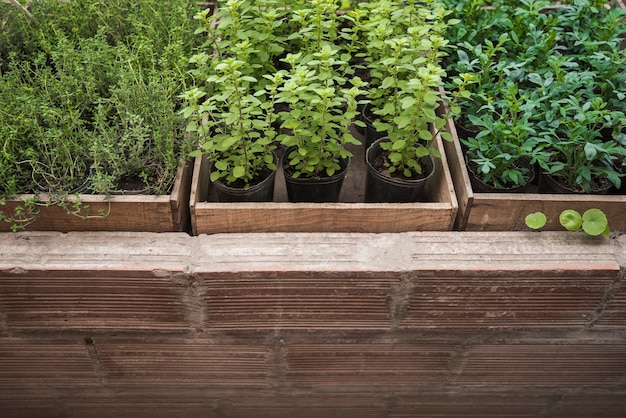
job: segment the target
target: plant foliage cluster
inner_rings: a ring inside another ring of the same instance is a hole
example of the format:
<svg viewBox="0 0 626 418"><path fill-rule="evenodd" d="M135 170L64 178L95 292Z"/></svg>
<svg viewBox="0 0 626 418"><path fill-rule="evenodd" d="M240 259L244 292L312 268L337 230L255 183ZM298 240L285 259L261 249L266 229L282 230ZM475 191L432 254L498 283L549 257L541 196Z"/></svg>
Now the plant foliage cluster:
<svg viewBox="0 0 626 418"><path fill-rule="evenodd" d="M184 135L184 121L176 112L181 103L177 96L186 89L189 78L187 57L195 50L192 18L197 9L193 2L181 0L166 1L146 0L138 2L115 0L101 2L90 0L35 0L28 3L28 13L12 4L0 3L1 28L0 36L0 196L5 198L23 193L68 195L88 179L88 192L104 194L119 188L123 181L140 178L144 188L153 194L167 194L171 188L181 156L189 151L190 146Z"/></svg>
<svg viewBox="0 0 626 418"><path fill-rule="evenodd" d="M186 131L197 134L202 147L196 154L205 153L213 164L212 179L249 187L264 169L273 169L272 153L278 146L293 147L286 160L295 177L319 178L333 175L340 167L341 160L352 156L346 146L360 143L348 130L360 112L361 106L371 101L379 129L389 133L390 171L397 171L409 177L420 171L419 158L438 151L427 144L434 138L431 128L441 129L445 121L435 114L440 102L437 88L442 86L445 74L440 65L448 14L437 0L417 1L382 0L364 2L340 2L333 0L289 1L282 0L227 0L218 2L218 12L214 16L209 8L194 17L203 24L196 32L205 40L204 51L190 58L197 67L193 72L197 85L182 95L188 104L182 113L189 121Z"/></svg>
<svg viewBox="0 0 626 418"><path fill-rule="evenodd" d="M448 68L451 73L463 73L468 80L470 94L459 102L462 110L457 121L470 132L463 141L468 156L488 184L506 187L523 183L531 173L519 162L525 159L539 165L542 171L561 178L570 189L587 192L597 189L601 182L612 182L617 188L621 184L626 142L626 51L622 48L626 35L626 10L599 0L572 0L555 8L546 0L523 0L516 2L501 0L445 0L446 5L463 21L447 33L450 42L458 47L453 53L458 59L450 60Z"/></svg>

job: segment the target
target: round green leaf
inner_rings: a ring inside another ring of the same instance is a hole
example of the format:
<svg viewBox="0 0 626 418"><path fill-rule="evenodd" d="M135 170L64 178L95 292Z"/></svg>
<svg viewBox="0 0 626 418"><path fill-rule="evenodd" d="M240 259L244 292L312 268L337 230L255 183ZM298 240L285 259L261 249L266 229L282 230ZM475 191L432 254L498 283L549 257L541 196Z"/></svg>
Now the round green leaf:
<svg viewBox="0 0 626 418"><path fill-rule="evenodd" d="M526 224L529 228L534 229L539 229L545 226L547 219L545 215L541 212L536 212L530 214L526 216L525 221Z"/></svg>
<svg viewBox="0 0 626 418"><path fill-rule="evenodd" d="M560 214L559 219L561 225L566 229L570 231L576 231L580 229L582 225L582 217L577 211L569 209L570 210L565 210Z"/></svg>
<svg viewBox="0 0 626 418"><path fill-rule="evenodd" d="M236 178L240 178L244 176L245 174L245 170L244 166L235 166L233 170L233 176Z"/></svg>
<svg viewBox="0 0 626 418"><path fill-rule="evenodd" d="M597 209L590 209L585 211L582 217L582 227L585 232L590 235L595 236L603 234L608 227L608 221L605 214L601 210Z"/></svg>

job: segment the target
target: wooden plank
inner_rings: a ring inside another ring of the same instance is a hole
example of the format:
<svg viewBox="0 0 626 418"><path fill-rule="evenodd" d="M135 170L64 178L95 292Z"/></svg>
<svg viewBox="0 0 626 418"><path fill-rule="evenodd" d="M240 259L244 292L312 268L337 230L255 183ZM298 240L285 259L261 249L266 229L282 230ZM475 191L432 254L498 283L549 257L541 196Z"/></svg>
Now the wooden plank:
<svg viewBox="0 0 626 418"><path fill-rule="evenodd" d="M191 162L187 162L179 167L172 193L168 195L131 195L111 196L83 194L79 195L80 202L89 205L89 220L69 214L62 208L55 205L46 207L45 203L51 201L47 195L39 195L40 199L44 206L39 205L39 213L34 221L26 226L27 230L68 232L73 231L126 231L149 232L173 232L185 230L189 217L189 207L188 203L190 183L193 167ZM32 199L34 195L20 195L18 199L9 199L0 209L6 214L10 214L27 199ZM6 232L11 230L11 223L0 223L0 232ZM109 214L104 217L97 215L101 212Z"/></svg>
<svg viewBox="0 0 626 418"><path fill-rule="evenodd" d="M398 232L417 230L452 230L458 206L451 176L441 138L437 136L435 145L442 154L442 159L438 160L435 178L428 193L428 201L413 203L364 203L365 169L363 147L352 147L354 156L338 203L288 203L281 169L277 172L274 201L265 203L217 203L212 196L212 188L208 181L208 164L205 158L196 158L191 195L192 230L195 235L228 232Z"/></svg>

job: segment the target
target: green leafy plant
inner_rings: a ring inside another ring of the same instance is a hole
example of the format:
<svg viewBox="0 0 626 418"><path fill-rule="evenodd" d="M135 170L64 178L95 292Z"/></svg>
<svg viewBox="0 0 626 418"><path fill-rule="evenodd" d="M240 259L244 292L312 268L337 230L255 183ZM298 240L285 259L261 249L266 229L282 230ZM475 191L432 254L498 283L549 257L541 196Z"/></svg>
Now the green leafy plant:
<svg viewBox="0 0 626 418"><path fill-rule="evenodd" d="M622 175L614 168L626 150L620 140L625 120L624 61L625 54L620 46L626 32L624 21L625 11L594 0L575 0L564 6L554 7L546 0L529 0L513 3L502 0L492 0L488 6L483 0L443 0L463 22L447 33L460 46L456 52L458 60L449 62L448 72L466 73L474 81L469 87L471 95L458 101L461 111L456 121L470 132L478 126L488 132L480 133L490 140L477 141L478 129L465 141L470 159L482 169L491 182L498 166L516 159L516 148L506 139L508 134L524 133L529 139L517 148L521 157L531 155L545 173L562 180L565 186L571 190L588 193L598 188L600 184L620 186ZM509 106L510 97L507 84L515 86L519 93L518 108L534 109L528 116L514 120L501 110ZM490 137L491 130L508 143L505 149L495 136ZM466 19L462 12L471 13L474 19ZM454 92L454 84L448 83L448 89ZM512 172L514 178L520 174Z"/></svg>
<svg viewBox="0 0 626 418"><path fill-rule="evenodd" d="M563 210L559 216L559 222L566 230L574 232L583 231L589 235L594 236L602 235L606 237L610 237L610 230L607 218L604 212L599 209L593 208L585 211L582 215L574 209ZM547 222L545 214L541 212L535 212L526 216L525 221L526 225L532 229L540 229L544 227Z"/></svg>
<svg viewBox="0 0 626 418"><path fill-rule="evenodd" d="M351 86L346 86L347 81L336 69L345 64L338 56L340 50L330 45L325 45L319 51L307 56L300 54L288 54L284 61L291 67L290 72L284 72L284 84L279 88L276 102L288 105L289 110L280 113L281 127L287 131L278 138L284 146L296 148L287 157L287 161L293 172L292 177L324 177L331 176L341 168L341 160L353 156L345 147L346 144L361 144L348 130L356 115L360 97L366 92L362 89L366 84L360 79L354 76L349 82Z"/></svg>
<svg viewBox="0 0 626 418"><path fill-rule="evenodd" d="M90 213L76 192L106 194L120 178L137 176L142 178L151 192L164 195L171 190L180 160L189 152L189 143L185 140L183 119L175 112L181 101L176 98L189 79L187 58L197 45L187 34L192 30L190 17L196 5L184 0L165 3L153 0L136 3L115 0L105 4L87 0L65 2L42 0L27 4L31 17L12 7L16 13L4 14L7 5L2 2L3 29L0 35L0 95L2 150L0 154L0 195L3 203L0 217L21 227L35 220L43 206L57 205L70 214L82 217L105 216L106 212ZM78 189L86 180L90 185L89 190Z"/></svg>
<svg viewBox="0 0 626 418"><path fill-rule="evenodd" d="M263 178L262 174L267 170L276 170L273 150L277 147L274 141L277 134L275 127L276 118L275 107L278 87L282 80L280 75L273 77L268 76L269 84L262 88L257 87L259 80L241 72L247 63L232 57L217 61L214 73L206 79L212 95L210 95L196 87L182 95L190 104L182 112L185 117L191 118L187 128L188 132L200 134L200 146L213 164L210 181L220 180L234 187L246 188ZM200 155L198 150L191 155ZM205 101L199 101L206 96Z"/></svg>
<svg viewBox="0 0 626 418"><path fill-rule="evenodd" d="M552 175L563 178L564 184L571 189L589 192L600 187L599 182L603 179L610 181L619 188L621 184L621 176L613 169L612 164L615 159L624 152L623 147L613 140L604 140L601 135L600 129L609 125L613 117L618 117L619 113L609 110L601 97L594 97L590 99L570 95L564 99L552 101L551 111L546 113L545 134L543 142L544 149L552 152L553 156L549 159L541 162L542 168Z"/></svg>
<svg viewBox="0 0 626 418"><path fill-rule="evenodd" d="M388 153L386 167L391 174L406 178L412 178L421 174L423 170L419 159L429 155L440 157L438 150L430 145L437 132L441 132L444 139L452 139L443 129L448 115L441 116L436 113L442 99L438 93L446 74L440 62L445 53L441 50L447 43L443 35L448 24L445 19L447 12L438 2L432 1L423 5L417 2L408 2L405 9L395 9L392 2L380 2L379 7L392 7L391 19L382 18L374 20L377 25L366 24L368 35L366 51L366 62L370 72L371 82L369 93L371 113L374 117L374 126L380 132L385 132L389 140L381 142L381 148ZM396 35L396 30L403 31Z"/></svg>
<svg viewBox="0 0 626 418"><path fill-rule="evenodd" d="M530 91L521 97L516 83L509 82L506 86L502 101L498 102L497 109L495 104L485 105L487 112L480 112L480 116L468 115L470 123L479 130L475 136L460 140L467 148L466 152L469 159L476 168L475 172L482 178L483 182L497 188L504 188L518 186L525 184L533 177L533 165L541 158L550 155L536 153L537 133L533 121L539 100L530 100Z"/></svg>

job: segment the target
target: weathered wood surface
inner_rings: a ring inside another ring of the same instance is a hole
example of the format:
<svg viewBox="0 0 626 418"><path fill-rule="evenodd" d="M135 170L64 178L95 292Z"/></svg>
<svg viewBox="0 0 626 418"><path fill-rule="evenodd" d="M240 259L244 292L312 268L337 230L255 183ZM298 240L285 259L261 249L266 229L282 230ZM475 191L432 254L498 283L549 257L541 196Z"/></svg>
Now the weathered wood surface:
<svg viewBox="0 0 626 418"><path fill-rule="evenodd" d="M261 203L220 203L215 200L213 188L209 184L209 165L206 159L198 157L195 162L191 196L191 208L192 226L194 235L209 233L238 232L402 232L414 230L451 230L455 221L458 204L446 158L437 159L435 176L427 193L427 201L412 203L364 203L365 179L365 167L363 146L350 148L354 154L342 190L338 203L287 203L287 196L281 167L277 173L273 202ZM445 155L441 139L437 137L435 145ZM362 138L357 132L353 131L356 137Z"/></svg>
<svg viewBox="0 0 626 418"><path fill-rule="evenodd" d="M26 230L39 231L58 231L62 232L79 231L125 231L148 232L174 232L187 230L189 222L189 199L193 164L191 160L180 166L171 194L158 196L154 195L117 195L113 196L82 194L78 196L80 202L89 206L88 211L82 211L80 215L89 215L88 220L71 214L57 205L44 206L51 199L46 195L38 196L42 204L37 206L39 211L34 221L26 226ZM9 199L0 209L6 215L12 214L18 206L23 206L23 200L34 198L34 195L22 195L17 199ZM0 232L10 231L12 224L3 221L0 225ZM107 216L99 216L100 213L107 213ZM71 195L70 200L75 199Z"/></svg>

